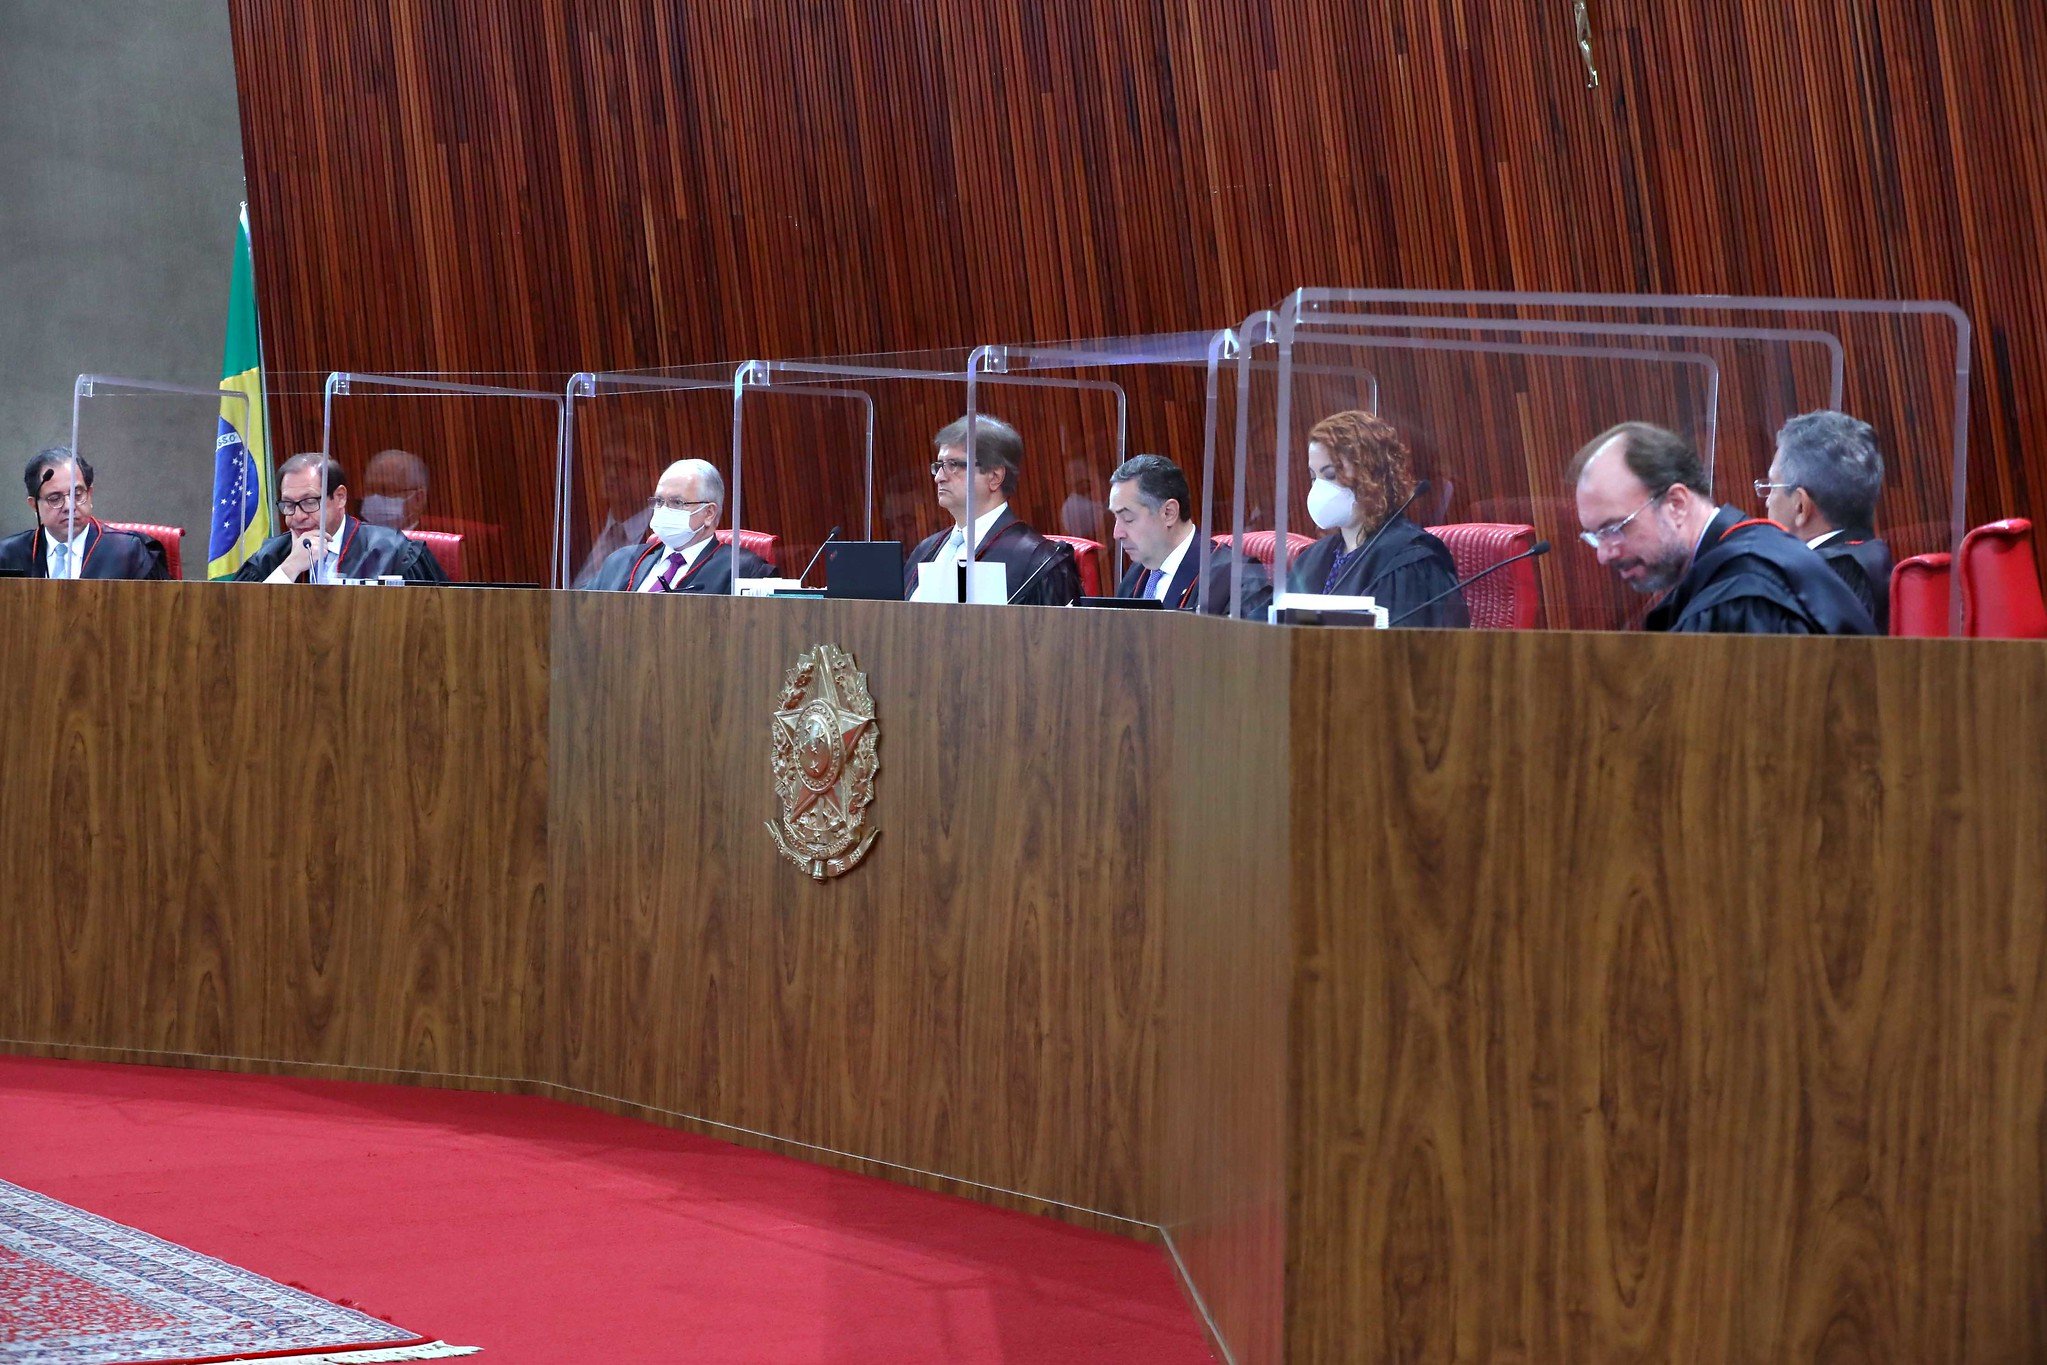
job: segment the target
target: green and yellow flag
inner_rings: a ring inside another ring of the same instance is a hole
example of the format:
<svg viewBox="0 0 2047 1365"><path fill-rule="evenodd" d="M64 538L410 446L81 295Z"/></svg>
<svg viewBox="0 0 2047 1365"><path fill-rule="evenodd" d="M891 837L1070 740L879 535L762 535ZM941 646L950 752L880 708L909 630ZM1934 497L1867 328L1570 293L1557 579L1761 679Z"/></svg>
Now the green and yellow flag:
<svg viewBox="0 0 2047 1365"><path fill-rule="evenodd" d="M232 576L244 561L271 536L270 470L266 434L266 407L247 209L242 206L232 270L221 388L243 394L248 402L222 400L216 447L213 507L208 552L208 578L216 580Z"/></svg>

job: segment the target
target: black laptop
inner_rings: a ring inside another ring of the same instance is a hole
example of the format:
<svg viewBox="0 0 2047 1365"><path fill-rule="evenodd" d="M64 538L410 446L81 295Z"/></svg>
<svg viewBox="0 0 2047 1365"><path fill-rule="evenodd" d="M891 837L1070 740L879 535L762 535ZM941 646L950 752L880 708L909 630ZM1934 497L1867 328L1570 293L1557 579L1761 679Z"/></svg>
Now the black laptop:
<svg viewBox="0 0 2047 1365"><path fill-rule="evenodd" d="M825 596L832 598L903 601L904 566L902 541L885 541L832 541L825 548Z"/></svg>

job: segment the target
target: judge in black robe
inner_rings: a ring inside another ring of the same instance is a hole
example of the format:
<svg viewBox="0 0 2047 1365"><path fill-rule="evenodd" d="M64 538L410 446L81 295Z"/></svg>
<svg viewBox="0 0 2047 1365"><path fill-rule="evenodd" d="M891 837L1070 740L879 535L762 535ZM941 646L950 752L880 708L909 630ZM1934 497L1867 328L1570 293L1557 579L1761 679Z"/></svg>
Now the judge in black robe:
<svg viewBox="0 0 2047 1365"><path fill-rule="evenodd" d="M746 548L713 540L684 565L683 570L665 591L701 595L731 595L735 562L740 578L773 577L776 567ZM669 552L657 537L638 545L623 546L606 557L587 587L593 590L628 591L646 590L649 579L659 579L666 571Z"/></svg>
<svg viewBox="0 0 2047 1365"><path fill-rule="evenodd" d="M1894 564L1892 553L1887 545L1866 527L1830 533L1808 543L1851 590L1873 620L1878 634L1889 634L1889 583Z"/></svg>
<svg viewBox="0 0 2047 1365"><path fill-rule="evenodd" d="M1312 520L1329 534L1301 553L1289 568L1288 592L1370 597L1389 613L1388 622L1420 627L1468 627L1469 610L1457 585L1454 560L1445 544L1403 515L1416 487L1408 447L1397 429L1377 414L1354 409L1326 416L1310 431L1307 444L1308 508ZM1329 623L1368 623L1362 616L1351 622L1332 614Z"/></svg>
<svg viewBox="0 0 2047 1365"><path fill-rule="evenodd" d="M1289 574L1289 592L1368 596L1388 611L1390 620L1410 627L1469 627L1468 607L1457 585L1454 558L1443 542L1399 513L1394 515L1377 531L1367 535L1350 548L1342 531L1323 537L1299 555ZM1342 617L1331 616L1330 623L1341 623Z"/></svg>
<svg viewBox="0 0 2047 1365"><path fill-rule="evenodd" d="M109 528L90 518L83 523L84 537L80 564L72 577L103 580L163 580L169 578L167 558L161 543L146 535ZM0 576L48 578L50 538L41 526L0 539Z"/></svg>
<svg viewBox="0 0 2047 1365"><path fill-rule="evenodd" d="M342 579L373 579L396 574L409 583L446 583L448 578L426 545L387 528L368 524L355 517L345 515L330 536L330 544L339 548L333 576ZM284 565L292 550L292 531L267 540L237 571L234 582L265 582ZM309 568L288 581L307 582L313 571Z"/></svg>
<svg viewBox="0 0 2047 1365"><path fill-rule="evenodd" d="M1077 562L1070 546L1049 540L1012 514L1005 504L983 537L973 557L976 562L1001 563L1005 568L1007 592L1019 605L1070 605L1081 596ZM905 598L916 589L919 564L934 562L952 533L950 528L922 539L908 554L905 576ZM1015 596L1027 581L1032 584L1020 599Z"/></svg>
<svg viewBox="0 0 2047 1365"><path fill-rule="evenodd" d="M1186 552L1166 586L1163 602L1168 609L1229 616L1231 566L1237 557L1228 544L1211 544L1206 607L1202 607L1198 581L1201 530L1196 526ZM1241 583L1242 600L1235 615L1240 619L1263 620L1272 598L1271 576L1267 568L1255 559L1244 556ZM1131 598L1143 595L1142 588L1149 572L1140 564L1132 562L1117 586L1117 596Z"/></svg>
<svg viewBox="0 0 2047 1365"><path fill-rule="evenodd" d="M1687 572L1646 617L1645 629L1678 633L1712 633L1866 635L1877 633L1875 623L1847 585L1815 551L1771 521L1745 518L1733 507L1720 507L1708 523Z"/></svg>

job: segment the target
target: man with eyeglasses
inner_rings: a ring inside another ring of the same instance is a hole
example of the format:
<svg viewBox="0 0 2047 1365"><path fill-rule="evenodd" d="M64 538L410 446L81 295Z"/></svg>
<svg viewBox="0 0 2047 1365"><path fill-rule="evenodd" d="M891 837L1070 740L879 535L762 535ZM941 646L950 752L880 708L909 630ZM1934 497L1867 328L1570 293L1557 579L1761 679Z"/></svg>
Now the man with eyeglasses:
<svg viewBox="0 0 2047 1365"><path fill-rule="evenodd" d="M342 465L318 452L296 454L278 469L279 508L285 532L267 541L237 570L235 582L323 584L397 576L410 583L446 583L446 575L427 547L390 528L368 524L348 514L348 480Z"/></svg>
<svg viewBox="0 0 2047 1365"><path fill-rule="evenodd" d="M1080 597L1079 570L1070 547L1046 538L1012 513L1007 502L1016 489L1023 453L1021 437L1014 427L994 417L977 414L973 420L973 472L967 469L968 422L965 417L947 425L932 438L936 454L930 466L937 503L952 518L953 526L925 538L911 550L905 568L904 597L908 598L917 586L919 565L927 563L963 563L970 554L974 561L1003 564L1009 596L1021 603L1035 605L1069 605ZM969 481L972 485L974 523L970 538L966 524Z"/></svg>
<svg viewBox="0 0 2047 1365"><path fill-rule="evenodd" d="M169 578L165 552L158 542L149 536L107 528L93 517L92 492L94 475L90 464L67 448L55 447L40 451L27 465L23 477L36 526L0 541L0 575L57 579L156 580Z"/></svg>
<svg viewBox="0 0 2047 1365"><path fill-rule="evenodd" d="M1840 411L1820 410L1791 418L1777 433L1775 453L1767 476L1753 485L1770 518L1812 547L1843 580L1873 618L1879 633L1888 633L1889 582L1894 561L1890 549L1874 532L1875 507L1882 490L1885 469L1873 427Z"/></svg>
<svg viewBox="0 0 2047 1365"><path fill-rule="evenodd" d="M1771 521L1745 519L1734 509L1715 505L1698 455L1682 436L1647 423L1627 421L1601 434L1578 452L1568 469L1584 540L1605 564L1636 592L1665 594L1645 619L1646 629L1685 633L1725 633L1863 635L1875 633L1874 622L1846 586L1814 551Z"/></svg>
<svg viewBox="0 0 2047 1365"><path fill-rule="evenodd" d="M598 590L716 595L732 593L734 573L749 578L774 576L774 566L740 545L720 543L716 538L726 487L717 467L702 459L686 459L673 463L661 474L649 503L649 540L620 548L607 557L587 587Z"/></svg>

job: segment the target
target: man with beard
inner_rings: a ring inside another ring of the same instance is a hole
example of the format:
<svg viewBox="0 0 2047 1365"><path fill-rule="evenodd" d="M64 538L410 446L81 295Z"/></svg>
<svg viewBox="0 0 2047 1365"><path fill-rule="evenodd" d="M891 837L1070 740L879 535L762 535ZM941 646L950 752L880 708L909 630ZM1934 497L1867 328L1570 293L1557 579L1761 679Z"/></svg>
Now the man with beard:
<svg viewBox="0 0 2047 1365"><path fill-rule="evenodd" d="M1770 521L1744 519L1739 512L1713 503L1704 469L1689 443L1676 433L1645 423L1628 421L1600 435L1580 450L1568 469L1584 540L1600 559L1636 592L1666 594L1644 621L1646 629L1687 633L1874 634L1874 622L1846 585L1811 548Z"/></svg>

